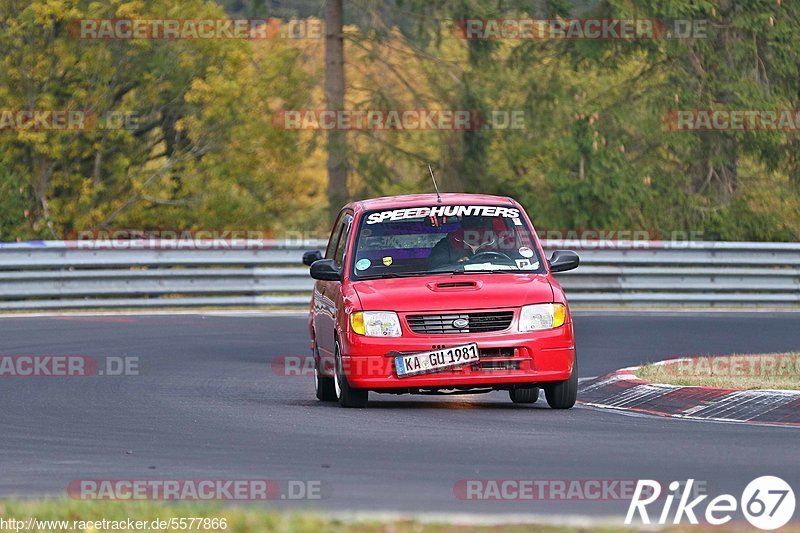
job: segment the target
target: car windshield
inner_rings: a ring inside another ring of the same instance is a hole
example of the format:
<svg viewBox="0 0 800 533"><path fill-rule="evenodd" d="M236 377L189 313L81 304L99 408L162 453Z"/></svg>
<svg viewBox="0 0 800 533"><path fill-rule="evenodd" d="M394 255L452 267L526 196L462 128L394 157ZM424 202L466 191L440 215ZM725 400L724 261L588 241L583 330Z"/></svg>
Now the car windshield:
<svg viewBox="0 0 800 533"><path fill-rule="evenodd" d="M501 206L449 205L428 206L368 212L360 219L355 252L351 265L354 279L413 276L435 274L481 272L507 273L512 272L540 273L544 271L531 231L517 208Z"/></svg>

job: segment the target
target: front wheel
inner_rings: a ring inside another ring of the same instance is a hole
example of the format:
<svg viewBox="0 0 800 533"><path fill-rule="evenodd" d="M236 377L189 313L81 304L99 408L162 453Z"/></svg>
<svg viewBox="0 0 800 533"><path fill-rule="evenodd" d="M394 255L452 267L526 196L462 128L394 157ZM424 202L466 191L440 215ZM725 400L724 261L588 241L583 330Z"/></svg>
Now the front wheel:
<svg viewBox="0 0 800 533"><path fill-rule="evenodd" d="M315 388L316 398L321 401L332 402L338 399L335 388L334 378L325 376L321 373L320 367L322 362L315 345L314 353L315 357L314 370Z"/></svg>
<svg viewBox="0 0 800 533"><path fill-rule="evenodd" d="M348 407L363 408L367 406L368 398L368 390L352 388L347 380L346 375L344 374L339 344L337 340L335 347L335 354L334 375L335 392L341 407Z"/></svg>
<svg viewBox="0 0 800 533"><path fill-rule="evenodd" d="M566 380L545 387L545 394L548 405L554 409L568 409L573 407L577 399L578 382L577 359L576 357L570 377Z"/></svg>
<svg viewBox="0 0 800 533"><path fill-rule="evenodd" d="M527 387L523 388L519 387L518 388L510 389L509 394L510 398L513 403L528 404L534 403L538 400L539 394L539 387Z"/></svg>

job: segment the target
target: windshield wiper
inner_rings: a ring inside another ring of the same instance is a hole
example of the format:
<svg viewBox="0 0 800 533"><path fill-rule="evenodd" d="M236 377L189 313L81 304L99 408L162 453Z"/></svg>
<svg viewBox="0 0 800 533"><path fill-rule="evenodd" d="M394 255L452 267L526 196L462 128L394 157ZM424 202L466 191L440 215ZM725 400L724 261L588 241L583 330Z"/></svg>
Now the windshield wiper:
<svg viewBox="0 0 800 533"><path fill-rule="evenodd" d="M443 272L439 273L466 274L473 274L496 273L510 273L515 274L524 273L528 274L533 273L542 273L535 270L526 270L515 268L510 269L506 268L490 269L491 268L483 269L467 269L461 266L458 270Z"/></svg>
<svg viewBox="0 0 800 533"><path fill-rule="evenodd" d="M432 275L455 275L492 273L533 274L542 273L535 270L509 269L465 269L465 266L461 265L456 267L443 270L436 269L429 271L403 272L389 272L364 276L358 276L357 281L387 278L393 278L416 277Z"/></svg>
<svg viewBox="0 0 800 533"><path fill-rule="evenodd" d="M358 276L359 281L366 279L395 278L411 278L419 276L427 276L431 272L385 272L382 274L374 274L370 276Z"/></svg>
<svg viewBox="0 0 800 533"><path fill-rule="evenodd" d="M387 278L393 278L416 277L431 275L451 274L458 273L463 273L463 269L459 271L428 271L406 272L401 273L391 272L366 276L358 276L357 281L365 280Z"/></svg>

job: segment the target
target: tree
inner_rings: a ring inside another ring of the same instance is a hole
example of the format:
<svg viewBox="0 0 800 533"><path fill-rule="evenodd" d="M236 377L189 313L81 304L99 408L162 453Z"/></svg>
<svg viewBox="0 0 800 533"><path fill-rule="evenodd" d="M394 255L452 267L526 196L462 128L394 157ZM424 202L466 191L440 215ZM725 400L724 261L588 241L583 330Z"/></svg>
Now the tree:
<svg viewBox="0 0 800 533"><path fill-rule="evenodd" d="M133 3L68 3L37 1L0 0L0 47L6 52L0 59L0 97L4 109L87 110L98 120L97 126L80 131L16 130L0 133L0 189L10 195L2 202L10 211L0 222L1 240L37 237L66 238L81 230L127 227L151 229L230 228L273 229L316 226L321 220L298 212L315 201L313 182L297 180L303 155L297 146L299 134L275 129L271 123L272 111L282 100L294 105L307 100L309 76L297 67L299 53L280 39L265 41L203 40L139 41L81 40L69 34L70 22L82 18L187 18L222 18L223 10L200 0L151 0ZM121 127L103 127L108 116L130 117Z"/></svg>
<svg viewBox="0 0 800 533"><path fill-rule="evenodd" d="M342 0L327 0L325 4L325 97L328 110L343 110L345 91L343 29L342 25L343 15L343 7ZM329 218L332 223L336 217L341 207L349 198L347 179L347 144L346 131L334 128L328 131L328 186Z"/></svg>

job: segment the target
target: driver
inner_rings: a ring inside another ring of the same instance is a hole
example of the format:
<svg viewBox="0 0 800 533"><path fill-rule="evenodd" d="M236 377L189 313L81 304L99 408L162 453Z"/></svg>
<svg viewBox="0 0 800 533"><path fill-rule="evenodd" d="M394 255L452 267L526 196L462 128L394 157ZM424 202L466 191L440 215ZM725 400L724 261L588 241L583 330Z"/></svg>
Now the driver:
<svg viewBox="0 0 800 533"><path fill-rule="evenodd" d="M497 235L494 229L494 225L491 217L471 216L464 216L461 221L461 227L457 230L450 233L439 241L432 249L428 259L428 269L430 270L447 265L466 261L477 253L496 248L497 242Z"/></svg>

